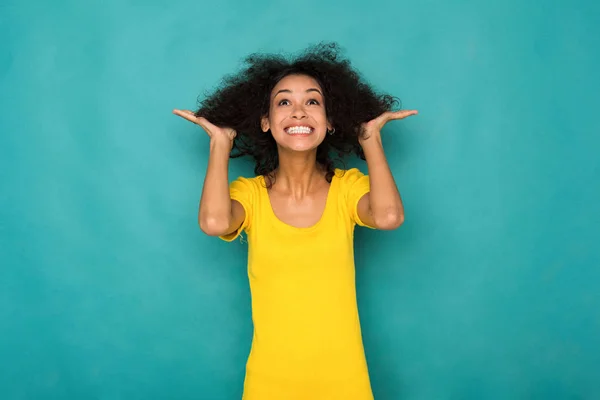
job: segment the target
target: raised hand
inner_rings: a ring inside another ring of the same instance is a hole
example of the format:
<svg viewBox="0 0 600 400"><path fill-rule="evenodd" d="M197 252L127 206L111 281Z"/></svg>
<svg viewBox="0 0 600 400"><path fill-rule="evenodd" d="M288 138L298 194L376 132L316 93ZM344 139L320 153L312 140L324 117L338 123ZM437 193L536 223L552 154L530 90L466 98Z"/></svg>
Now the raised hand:
<svg viewBox="0 0 600 400"><path fill-rule="evenodd" d="M236 131L231 128L225 128L219 127L213 124L203 117L197 117L192 111L188 110L184 110L174 109L173 114L177 115L185 119L202 127L211 139L212 140L220 140L225 138L232 142L236 136Z"/></svg>
<svg viewBox="0 0 600 400"><path fill-rule="evenodd" d="M386 123L393 120L397 120L406 118L410 116L418 114L418 110L401 110L397 111L391 111L385 112L377 117L368 122L364 123L362 126L366 137L369 137L373 134L379 133Z"/></svg>

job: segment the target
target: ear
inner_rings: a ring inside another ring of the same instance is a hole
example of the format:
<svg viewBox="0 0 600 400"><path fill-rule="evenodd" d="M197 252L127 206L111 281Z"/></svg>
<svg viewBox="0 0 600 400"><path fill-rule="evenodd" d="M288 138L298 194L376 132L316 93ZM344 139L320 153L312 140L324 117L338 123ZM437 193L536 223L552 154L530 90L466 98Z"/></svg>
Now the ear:
<svg viewBox="0 0 600 400"><path fill-rule="evenodd" d="M333 126L330 120L328 118L327 125L327 131L329 131L333 130Z"/></svg>
<svg viewBox="0 0 600 400"><path fill-rule="evenodd" d="M262 131L266 133L267 132L269 131L270 127L268 116L267 117L266 115L261 118L261 127Z"/></svg>

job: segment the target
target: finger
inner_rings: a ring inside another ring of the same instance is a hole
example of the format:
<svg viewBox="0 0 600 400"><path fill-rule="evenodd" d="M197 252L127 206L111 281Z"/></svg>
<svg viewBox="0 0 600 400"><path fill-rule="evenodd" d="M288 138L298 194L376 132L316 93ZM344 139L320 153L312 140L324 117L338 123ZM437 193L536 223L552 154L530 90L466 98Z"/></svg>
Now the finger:
<svg viewBox="0 0 600 400"><path fill-rule="evenodd" d="M371 121L379 125L383 125L393 118L393 112L387 111L385 112L384 112L374 119Z"/></svg>
<svg viewBox="0 0 600 400"><path fill-rule="evenodd" d="M193 112L189 110L185 110L175 109L174 108L173 113L178 114L185 114L189 115L194 113Z"/></svg>
<svg viewBox="0 0 600 400"><path fill-rule="evenodd" d="M197 117L193 111L187 110L174 110L174 113L202 127L206 132L210 134L210 131L216 127L211 123L204 117Z"/></svg>
<svg viewBox="0 0 600 400"><path fill-rule="evenodd" d="M392 112L390 115L390 119L401 119L414 115L418 114L418 110L398 110L400 111Z"/></svg>
<svg viewBox="0 0 600 400"><path fill-rule="evenodd" d="M194 113L188 110L180 110L176 109L172 111L174 114L186 119L187 120L192 122L197 123L197 118L194 114Z"/></svg>
<svg viewBox="0 0 600 400"><path fill-rule="evenodd" d="M219 128L213 124L205 118L203 117L195 117L196 119L196 123L202 127L207 133L215 131Z"/></svg>

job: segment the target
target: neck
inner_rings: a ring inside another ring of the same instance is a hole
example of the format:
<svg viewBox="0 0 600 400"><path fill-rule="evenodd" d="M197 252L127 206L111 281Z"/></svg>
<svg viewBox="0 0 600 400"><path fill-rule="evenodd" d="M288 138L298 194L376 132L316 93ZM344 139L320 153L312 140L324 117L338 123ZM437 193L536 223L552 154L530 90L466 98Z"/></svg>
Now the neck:
<svg viewBox="0 0 600 400"><path fill-rule="evenodd" d="M301 197L312 191L321 184L324 176L316 160L316 151L308 153L288 153L279 151L279 165L275 173L276 177L276 185L279 190L285 191L290 193L295 197Z"/></svg>

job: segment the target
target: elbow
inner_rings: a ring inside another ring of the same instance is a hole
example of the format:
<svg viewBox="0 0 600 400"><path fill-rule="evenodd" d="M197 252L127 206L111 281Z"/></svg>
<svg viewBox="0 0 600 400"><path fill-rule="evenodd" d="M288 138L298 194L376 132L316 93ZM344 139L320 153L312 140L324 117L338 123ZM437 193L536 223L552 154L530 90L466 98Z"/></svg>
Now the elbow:
<svg viewBox="0 0 600 400"><path fill-rule="evenodd" d="M228 222L225 219L208 216L201 216L198 221L200 228L203 232L209 236L220 236L226 234L229 226Z"/></svg>
<svg viewBox="0 0 600 400"><path fill-rule="evenodd" d="M389 212L375 219L375 224L378 229L385 230L394 230L400 227L404 222L404 213L400 212Z"/></svg>

